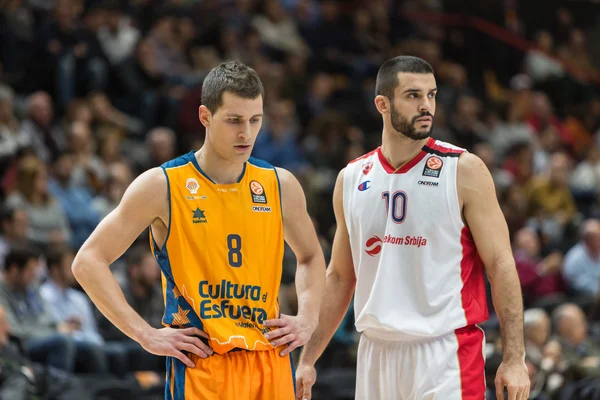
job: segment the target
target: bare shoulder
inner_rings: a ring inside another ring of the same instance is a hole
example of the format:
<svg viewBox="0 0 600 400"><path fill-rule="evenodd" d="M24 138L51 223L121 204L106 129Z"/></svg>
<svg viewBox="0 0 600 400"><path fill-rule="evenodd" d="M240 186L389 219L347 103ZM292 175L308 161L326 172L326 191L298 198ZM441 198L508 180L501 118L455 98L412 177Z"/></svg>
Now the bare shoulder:
<svg viewBox="0 0 600 400"><path fill-rule="evenodd" d="M471 153L463 152L458 160L457 175L457 184L460 201L464 205L469 199L495 196L495 189L493 180L490 172L484 162L477 156Z"/></svg>
<svg viewBox="0 0 600 400"><path fill-rule="evenodd" d="M484 162L477 156L469 152L465 152L460 155L458 162L457 173L458 185L459 189L470 188L487 183L491 183L493 184L490 172Z"/></svg>
<svg viewBox="0 0 600 400"><path fill-rule="evenodd" d="M157 218L160 217L162 220L168 213L168 186L167 179L164 172L159 166L148 170L137 177L127 189L119 206L121 208L125 208L129 210L140 207L144 208L149 212L155 213Z"/></svg>

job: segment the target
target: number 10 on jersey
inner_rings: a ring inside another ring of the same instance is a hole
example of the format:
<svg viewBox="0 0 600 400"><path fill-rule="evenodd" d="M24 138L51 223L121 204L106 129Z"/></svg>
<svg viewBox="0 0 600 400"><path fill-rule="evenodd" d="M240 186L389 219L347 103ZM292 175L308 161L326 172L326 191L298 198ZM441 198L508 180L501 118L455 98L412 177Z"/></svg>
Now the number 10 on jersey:
<svg viewBox="0 0 600 400"><path fill-rule="evenodd" d="M403 191L397 191L390 195L390 191L382 192L382 197L385 203L386 207L386 211L387 215L391 215L392 222L399 224L403 223L406 217L407 209L407 194Z"/></svg>

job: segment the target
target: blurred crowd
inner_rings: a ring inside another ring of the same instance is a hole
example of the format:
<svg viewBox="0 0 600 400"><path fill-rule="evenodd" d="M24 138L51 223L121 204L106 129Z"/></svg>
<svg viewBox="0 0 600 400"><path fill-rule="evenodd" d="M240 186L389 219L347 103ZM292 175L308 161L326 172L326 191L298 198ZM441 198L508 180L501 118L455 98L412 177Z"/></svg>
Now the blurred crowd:
<svg viewBox="0 0 600 400"><path fill-rule="evenodd" d="M335 221L331 201L335 176L346 163L380 145L381 119L373 105L375 77L379 66L386 58L405 53L425 58L434 68L439 89L433 136L465 148L481 157L493 174L500 203L508 222L524 298L527 360L532 380L532 399L600 399L600 169L600 53L589 44L600 37L600 23L589 18L599 6L584 1L554 8L558 1L475 0L379 0L363 1L313 0L0 0L0 379L0 398L27 399L44 394L51 398L161 398L164 364L162 358L151 356L102 317L76 283L70 269L74 254L101 220L118 204L126 188L139 173L202 145L205 132L197 117L201 84L209 70L223 60L239 59L255 68L265 84L265 120L252 155L294 172L302 182L325 255L329 257ZM145 232L131 250L112 267L130 305L155 327L161 326L163 307L159 269L149 251ZM357 337L351 308L320 362L315 398L352 398ZM494 399L493 378L502 356L498 324L489 297L492 317L485 325L489 398ZM283 312L295 312L294 257L286 251L280 300Z"/></svg>

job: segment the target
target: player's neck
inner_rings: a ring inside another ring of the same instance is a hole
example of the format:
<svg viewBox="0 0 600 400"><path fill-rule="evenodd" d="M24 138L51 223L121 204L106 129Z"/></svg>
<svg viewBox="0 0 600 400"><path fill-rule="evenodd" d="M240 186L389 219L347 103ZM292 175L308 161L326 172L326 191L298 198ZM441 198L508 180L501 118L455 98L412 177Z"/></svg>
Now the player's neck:
<svg viewBox="0 0 600 400"><path fill-rule="evenodd" d="M383 155L390 163L394 167L398 168L415 157L420 151L430 138L426 138L421 140L413 140L393 130L386 130L384 127L382 138L382 142L381 151Z"/></svg>
<svg viewBox="0 0 600 400"><path fill-rule="evenodd" d="M214 151L207 148L206 144L194 154L202 171L216 184L230 184L237 183L243 171L244 163L238 162L232 162L221 157Z"/></svg>

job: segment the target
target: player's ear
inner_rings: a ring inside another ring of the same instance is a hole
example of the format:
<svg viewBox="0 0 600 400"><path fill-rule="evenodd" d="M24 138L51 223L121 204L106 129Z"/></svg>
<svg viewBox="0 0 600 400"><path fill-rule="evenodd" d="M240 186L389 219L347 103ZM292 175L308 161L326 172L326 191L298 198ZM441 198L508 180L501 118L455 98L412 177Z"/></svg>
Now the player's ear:
<svg viewBox="0 0 600 400"><path fill-rule="evenodd" d="M198 110L199 114L199 120L206 129L210 126L210 122L212 115L210 111L206 106L202 105L201 105Z"/></svg>
<svg viewBox="0 0 600 400"><path fill-rule="evenodd" d="M374 100L375 105L380 114L386 114L390 112L391 104L390 100L385 96L379 95L377 95Z"/></svg>

